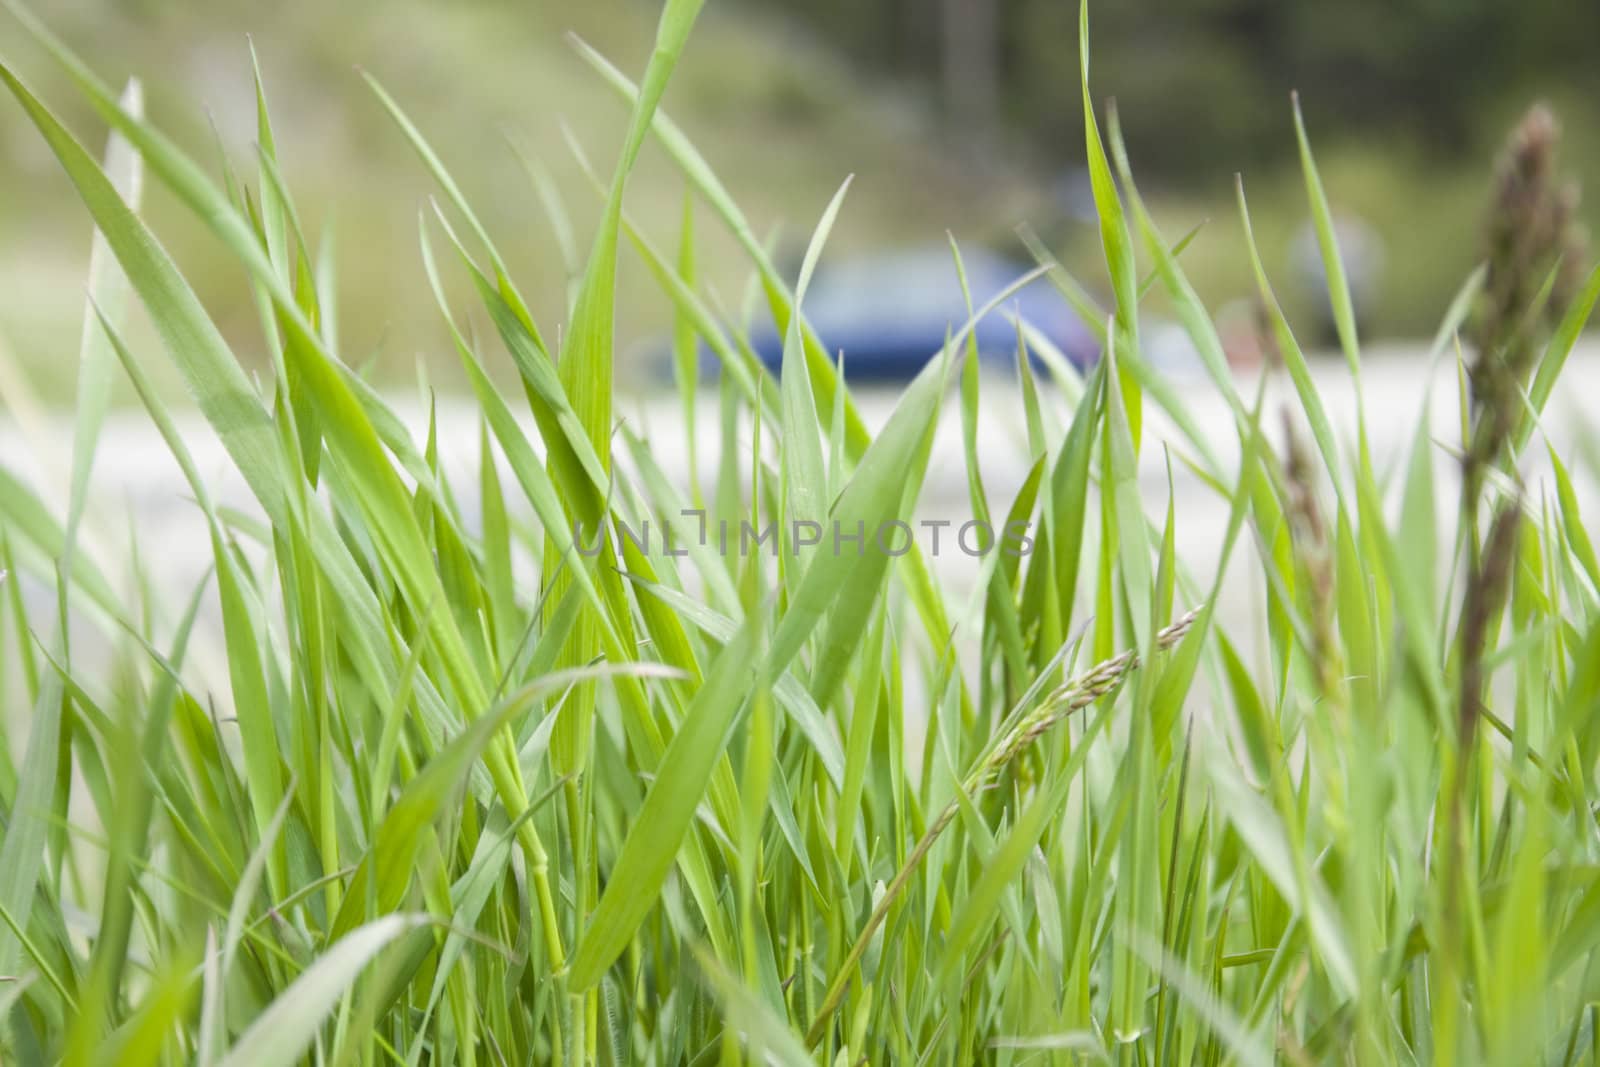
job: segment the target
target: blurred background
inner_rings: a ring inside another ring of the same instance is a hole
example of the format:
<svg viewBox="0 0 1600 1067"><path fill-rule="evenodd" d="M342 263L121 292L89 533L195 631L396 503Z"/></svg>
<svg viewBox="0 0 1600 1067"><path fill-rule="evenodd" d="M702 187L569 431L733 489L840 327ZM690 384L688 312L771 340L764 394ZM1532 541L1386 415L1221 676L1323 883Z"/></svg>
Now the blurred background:
<svg viewBox="0 0 1600 1067"><path fill-rule="evenodd" d="M1315 340L1319 307L1306 277L1305 212L1289 95L1296 88L1353 267L1365 335L1397 340L1429 335L1480 251L1479 225L1494 159L1506 131L1534 100L1547 100L1564 124L1564 169L1579 178L1600 175L1600 4L1566 0L1369 0L1109 0L1091 5L1092 85L1101 116L1114 96L1139 184L1169 240L1201 226L1183 261L1208 305L1221 309L1252 294L1233 185L1242 171L1262 252L1291 314ZM328 234L339 262L341 343L347 359L385 378L453 384L455 373L417 255L417 217L433 186L355 69L373 72L431 139L485 219L548 335L563 321L567 243L585 253L599 202L567 144L568 135L607 174L619 145L626 110L570 47L575 32L632 75L642 72L659 7L653 0L344 0L340 1L34 0L35 10L109 81L143 78L151 117L202 160L254 172L250 39L265 73L283 169L313 240ZM965 246L1028 264L1017 228L1028 227L1097 295L1105 293L1083 155L1075 4L1061 0L710 0L665 102L785 263L793 262L844 176L857 176L829 244L828 261L843 263L941 246L947 229ZM0 102L0 346L46 399L70 397L89 238L87 216L37 134L10 99ZM241 352L260 347L255 311L228 257L159 189L148 189L145 212ZM672 312L632 253L624 252L618 334L633 383L654 382ZM9 16L0 15L0 52L97 153L105 132ZM662 154L649 150L630 188L629 212L661 249L676 245L684 185ZM716 304L736 320L748 302L748 271L707 210L698 212L701 274ZM549 172L566 226L553 225L519 152Z"/></svg>

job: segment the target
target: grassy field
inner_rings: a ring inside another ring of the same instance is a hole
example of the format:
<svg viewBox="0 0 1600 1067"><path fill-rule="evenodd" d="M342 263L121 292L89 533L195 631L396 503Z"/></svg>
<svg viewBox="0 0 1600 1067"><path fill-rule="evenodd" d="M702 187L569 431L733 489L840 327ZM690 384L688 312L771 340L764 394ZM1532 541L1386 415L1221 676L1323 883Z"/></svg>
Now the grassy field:
<svg viewBox="0 0 1600 1067"><path fill-rule="evenodd" d="M1581 255L1545 116L1529 114L1506 150L1489 199L1488 259L1437 312L1436 358L1458 361L1460 391L1439 438L1421 417L1395 450L1337 436L1239 203L1231 220L1264 311L1264 341L1295 403L1239 391L1208 310L1141 197L1114 124L1089 121L1085 144L1101 226L1105 356L1086 378L1041 348L1048 383L1022 358L1015 410L1033 461L1017 492L992 496L978 463L994 420L963 325L873 432L798 308L821 249L846 236L839 194L824 206L797 276L779 271L725 185L659 104L702 5L668 0L646 64L583 59L629 112L597 216L562 216L580 237L573 276L529 284L462 183L478 158L435 151L409 100L364 82L436 193L408 240L481 421L471 493L440 465L434 426L408 425L364 376L332 309L338 279L384 251L343 247L334 268L282 179L265 80L252 95L260 156L233 175L194 160L30 16L0 76L99 231L87 278L67 501L58 514L0 463L0 690L15 707L0 735L0 1058L21 1064L858 1063L1595 1063L1600 1045L1600 839L1593 810L1600 727L1600 568L1580 510L1595 470L1544 446L1540 420L1600 292ZM178 599L144 579L138 560L109 574L89 551L102 508L88 490L116 382L132 391L176 458L210 534L210 572ZM686 433L712 390L720 432L715 477L671 481L637 427L616 421L619 310L644 294L618 258L641 256L652 292L670 307ZM143 188L225 250L229 269L196 280L240 287L266 356L243 357L137 210ZM1139 491L1156 411L1177 427L1169 458L1226 505L1229 520L1211 566L1183 564L1184 513ZM1228 447L1199 429L1181 390L1141 359L1141 300L1158 293L1182 323L1227 411ZM995 530L970 596L953 595L933 577L931 539L906 523L931 485L964 487L972 521ZM718 257L734 259L788 335L781 378L763 372L705 278ZM1317 225L1350 388L1361 402L1362 352L1321 176L1301 130L1303 203ZM249 506L220 503L174 417L178 379L250 489ZM696 209L631 197L628 178L646 143L692 192ZM102 164L56 117L69 99L116 128ZM930 463L937 420L953 390L964 443L960 466ZM1260 645L1214 607L1238 581L1255 582ZM713 524L706 541L636 535L689 509ZM702 343L723 362L710 386L689 373ZM1459 465L1459 495L1435 477L1440 453ZM740 549L744 529L777 536ZM123 329L136 305L149 331Z"/></svg>

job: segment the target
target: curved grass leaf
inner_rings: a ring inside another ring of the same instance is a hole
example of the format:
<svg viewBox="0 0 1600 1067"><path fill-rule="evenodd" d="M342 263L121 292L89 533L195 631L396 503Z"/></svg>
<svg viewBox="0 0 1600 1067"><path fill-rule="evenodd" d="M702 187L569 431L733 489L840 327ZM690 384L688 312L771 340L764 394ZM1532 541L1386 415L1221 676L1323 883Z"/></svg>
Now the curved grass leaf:
<svg viewBox="0 0 1600 1067"><path fill-rule="evenodd" d="M640 810L630 819L630 828L598 904L578 944L568 976L573 989L586 990L597 984L605 971L626 948L655 902L683 843L712 772L720 758L754 675L754 630L747 623L719 653L668 746Z"/></svg>
<svg viewBox="0 0 1600 1067"><path fill-rule="evenodd" d="M315 1038L325 1019L332 1014L353 982L378 953L403 934L421 924L419 917L392 914L356 929L335 943L294 981L260 1014L219 1063L219 1067L293 1067Z"/></svg>

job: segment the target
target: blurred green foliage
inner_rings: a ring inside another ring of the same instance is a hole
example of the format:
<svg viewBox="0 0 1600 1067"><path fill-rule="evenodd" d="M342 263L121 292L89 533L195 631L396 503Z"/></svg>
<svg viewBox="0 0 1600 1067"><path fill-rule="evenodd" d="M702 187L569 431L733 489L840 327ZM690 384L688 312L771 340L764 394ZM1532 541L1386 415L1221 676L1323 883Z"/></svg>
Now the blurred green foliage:
<svg viewBox="0 0 1600 1067"><path fill-rule="evenodd" d="M1101 110L1112 96L1153 211L1173 235L1207 224L1184 257L1203 299L1217 307L1251 293L1233 208L1233 173L1245 174L1268 271L1288 283L1294 237L1306 225L1287 94L1298 87L1335 211L1360 216L1383 238L1384 286L1362 323L1375 337L1420 336L1477 257L1491 163L1504 132L1535 97L1548 97L1565 125L1564 166L1582 180L1600 171L1600 78L1583 54L1600 35L1600 4L1570 0L1304 3L1266 0L1105 0L1090 7L1097 45L1092 90ZM541 298L540 320L564 323L567 266L511 139L549 171L582 247L600 203L567 147L564 128L605 167L624 116L565 43L570 30L622 62L643 60L659 0L384 0L286 0L269 6L242 0L53 0L35 5L61 35L114 80L136 74L145 80L152 118L200 159L254 165L252 95L239 70L250 34L275 94L284 176L298 193L312 234L333 234L343 299L338 320L349 350L393 379L414 378L419 362L451 387L447 340L426 301L415 261L415 219L430 190L423 170L365 92L355 64L376 74L411 111L449 162L472 163L467 179L517 278ZM1096 226L1082 212L1082 110L1076 95L1076 5L1049 0L712 0L665 106L697 138L762 235L783 254L806 232L846 174L857 176L829 257L898 245L942 243L944 232L1020 256L1015 227L1030 225L1067 264L1092 279L1100 250ZM89 233L81 208L15 107L0 107L0 337L47 398L67 396ZM145 212L240 351L260 356L256 316L211 241L157 191ZM995 17L993 123L959 128L941 116L944 13L958 6ZM661 364L671 314L664 300L626 299L617 311L622 366ZM630 190L629 208L640 218L675 218L683 183L648 150ZM721 312L742 315L749 278L714 237L703 258ZM91 144L103 140L100 124L66 95L65 121ZM624 293L648 291L647 272L629 252L621 260ZM52 73L9 53L49 96L63 97ZM1299 317L1312 299L1286 283L1284 302ZM11 53L11 22L0 17L0 50Z"/></svg>
<svg viewBox="0 0 1600 1067"><path fill-rule="evenodd" d="M1508 93L1559 86L1576 93L1600 90L1600 65L1594 62L1594 42L1600 39L1600 4L1555 0L1349 0L1316 2L1276 0L1121 0L1093 5L1096 96L1119 99L1125 130L1147 173L1186 178L1219 170L1226 173L1288 160L1295 148L1284 135L1284 97L1298 88L1326 131L1400 136L1444 158L1457 159L1477 146L1484 121ZM1081 157L1075 80L1063 75L1075 53L1077 6L1053 0L742 0L783 11L850 53L865 71L937 84L951 58L941 43L941 25L957 9L994 24L992 65L1000 113L993 118L1052 159ZM975 46L970 37L957 43L963 51Z"/></svg>

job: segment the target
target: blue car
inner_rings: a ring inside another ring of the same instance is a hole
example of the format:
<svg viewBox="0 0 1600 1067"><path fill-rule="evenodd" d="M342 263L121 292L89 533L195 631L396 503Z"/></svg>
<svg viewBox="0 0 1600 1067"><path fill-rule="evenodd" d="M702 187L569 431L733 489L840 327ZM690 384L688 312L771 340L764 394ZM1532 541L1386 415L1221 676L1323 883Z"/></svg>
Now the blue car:
<svg viewBox="0 0 1600 1067"><path fill-rule="evenodd" d="M942 248L877 255L820 266L804 298L803 312L832 356L843 351L846 378L853 383L899 383L913 378L941 349L947 339L967 321L968 313L955 263L948 249ZM1017 351L1016 314L1080 369L1090 366L1098 356L1099 342L1070 304L1046 278L1036 279L1009 297L975 327L975 337L981 361L1005 368L1014 368ZM977 249L963 250L962 257L974 309L980 308L1031 270L1029 266ZM770 322L752 332L751 345L762 363L777 374L782 364L783 339Z"/></svg>

